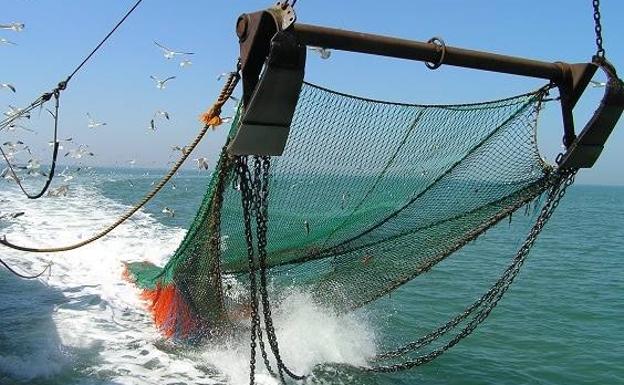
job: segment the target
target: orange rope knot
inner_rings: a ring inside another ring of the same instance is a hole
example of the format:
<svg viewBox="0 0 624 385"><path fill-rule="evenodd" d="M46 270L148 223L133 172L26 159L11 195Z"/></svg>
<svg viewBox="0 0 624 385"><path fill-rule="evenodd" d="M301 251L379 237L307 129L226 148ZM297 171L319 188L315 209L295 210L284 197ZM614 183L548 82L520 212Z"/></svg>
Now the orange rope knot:
<svg viewBox="0 0 624 385"><path fill-rule="evenodd" d="M221 107L218 105L213 105L209 110L205 112L200 115L200 121L207 126L213 128L213 130L223 122L220 116L221 111Z"/></svg>

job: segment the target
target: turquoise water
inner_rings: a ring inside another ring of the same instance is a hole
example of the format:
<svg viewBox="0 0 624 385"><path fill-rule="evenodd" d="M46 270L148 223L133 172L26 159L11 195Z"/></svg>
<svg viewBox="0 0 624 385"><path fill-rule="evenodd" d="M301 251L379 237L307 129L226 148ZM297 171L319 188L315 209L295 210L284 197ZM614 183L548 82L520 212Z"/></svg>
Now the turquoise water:
<svg viewBox="0 0 624 385"><path fill-rule="evenodd" d="M376 352L419 337L446 320L482 294L506 266L530 225L531 218L518 212L510 225L506 222L397 291L356 314L343 317L318 308L300 294L286 301L276 319L286 362L313 375L307 383L354 384L624 384L624 187L573 186L542 234L514 285L483 325L461 343L430 364L406 372L389 374L364 374L356 370L326 364L333 362L364 364ZM52 255L26 255L2 249L3 258L24 271L41 269L50 260L54 261L51 272L37 281L21 281L0 269L0 384L170 384L246 383L247 355L246 335L221 346L189 347L173 345L163 340L154 329L135 288L121 279L122 261L148 259L161 264L175 249L192 219L209 178L205 173L187 172L175 178L176 190L170 188L136 218L104 240L81 251ZM17 242L55 245L80 239L103 227L139 197L158 176L141 170L115 171L101 169L95 178L79 177L70 182L70 195L65 198L46 198L36 202L25 201L9 183L0 184L1 213L24 211L24 216L0 222L0 233ZM173 218L160 211L166 206L176 210ZM259 377L262 383L277 383L265 376Z"/></svg>

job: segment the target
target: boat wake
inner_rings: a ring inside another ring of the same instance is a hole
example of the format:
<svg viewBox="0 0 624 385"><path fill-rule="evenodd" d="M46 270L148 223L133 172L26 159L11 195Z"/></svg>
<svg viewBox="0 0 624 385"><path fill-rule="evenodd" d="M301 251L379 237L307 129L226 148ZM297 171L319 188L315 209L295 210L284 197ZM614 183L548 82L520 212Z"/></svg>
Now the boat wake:
<svg viewBox="0 0 624 385"><path fill-rule="evenodd" d="M27 272L39 271L52 261L51 271L36 281L22 281L5 271L0 271L0 371L0 383L83 384L202 384L220 383L243 384L249 382L249 332L239 333L240 337L210 346L195 347L181 346L165 341L155 328L136 287L122 279L123 262L145 261L162 264L173 252L183 238L186 230L165 225L149 213L139 212L135 217L101 240L77 250L55 254L30 254L6 249L2 250L2 257L15 268ZM337 314L314 303L308 294L293 290L276 303L274 321L283 359L294 372L309 374L320 364L332 362L363 366L368 358L375 354L375 335L364 314ZM3 186L0 191L3 212L24 211L24 216L0 223L1 233L15 243L39 246L52 246L72 243L90 236L129 208L104 196L96 189L76 186L67 197L45 198L33 201L24 199L13 186ZM267 374L258 358L258 382L268 384L279 383Z"/></svg>

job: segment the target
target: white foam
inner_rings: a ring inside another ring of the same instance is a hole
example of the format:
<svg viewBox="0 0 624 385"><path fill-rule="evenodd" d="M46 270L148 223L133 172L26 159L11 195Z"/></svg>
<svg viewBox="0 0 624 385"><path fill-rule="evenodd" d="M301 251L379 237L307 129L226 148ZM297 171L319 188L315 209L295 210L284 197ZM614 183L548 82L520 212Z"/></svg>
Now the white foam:
<svg viewBox="0 0 624 385"><path fill-rule="evenodd" d="M122 384L189 383L212 383L226 379L233 384L249 383L249 343L246 331L238 339L219 346L208 346L197 351L181 348L169 349L156 330L134 286L122 280L123 262L147 260L161 265L173 253L185 234L183 229L165 226L150 215L142 212L103 239L78 250L55 254L29 254L3 250L3 255L8 262L20 268L36 271L52 260L51 275L41 278L44 282L62 293L65 299L56 304L56 309L51 315L58 339L36 340L43 345L40 356L12 356L0 351L0 371L18 379L53 376L78 365L84 373L96 374ZM374 335L371 328L363 318L353 315L338 315L314 303L308 294L293 291L276 305L274 322L284 362L297 373L309 374L317 364L332 362L361 365L375 353ZM16 188L0 186L0 198L3 202L3 212L22 211L26 213L0 232L11 241L20 244L51 246L71 243L89 236L108 224L128 208L101 195L95 189L73 185L69 197L46 198L34 201L21 197ZM266 374L259 359L258 382L266 384L279 383Z"/></svg>
<svg viewBox="0 0 624 385"><path fill-rule="evenodd" d="M318 365L326 363L337 363L357 366L366 365L366 360L375 355L376 349L373 330L363 315L349 314L336 314L331 310L314 302L310 295L293 289L279 301L274 303L273 319L282 359L289 369L298 374L310 375ZM249 338L246 331L242 337L221 346L210 348L202 354L208 363L226 376L231 384L249 384ZM278 384L279 381L267 375L258 347L256 366L259 371L258 382L262 384ZM269 356L272 366L277 367L270 351Z"/></svg>

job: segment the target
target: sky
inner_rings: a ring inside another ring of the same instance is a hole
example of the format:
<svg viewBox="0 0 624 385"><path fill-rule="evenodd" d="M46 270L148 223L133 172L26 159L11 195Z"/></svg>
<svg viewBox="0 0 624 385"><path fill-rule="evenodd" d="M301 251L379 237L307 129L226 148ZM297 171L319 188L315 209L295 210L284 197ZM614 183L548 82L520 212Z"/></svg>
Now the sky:
<svg viewBox="0 0 624 385"><path fill-rule="evenodd" d="M180 154L170 151L173 145L187 145L200 128L197 117L212 104L222 85L217 79L219 74L232 70L238 56L238 44L234 29L238 15L271 6L271 1L247 0L145 0L121 28L73 79L61 96L60 136L84 144L95 154L91 164L124 166L134 159L137 166L164 168ZM549 61L588 62L596 50L591 0L525 0L521 2L440 0L434 1L394 0L390 2L359 1L298 0L296 7L299 22L425 41L434 36L442 37L448 45ZM0 44L0 83L12 83L17 89L16 94L0 89L0 109L5 112L9 105L23 106L64 79L103 37L135 0L2 0L0 23L23 22L26 26L23 32L0 31L0 35L18 45ZM376 99L418 103L479 102L532 91L544 85L543 80L444 66L432 72L423 63L333 51L329 61L311 53L306 63L306 80L336 90ZM578 182L588 184L624 185L624 118L616 128L595 168L579 172ZM624 51L620 37L624 35L624 1L603 0L601 5L604 43L608 59L624 73ZM552 162L561 149L562 124L558 106L552 103L542 114L538 130L538 140L542 156ZM20 139L29 144L44 164L49 156L52 125L46 112L34 116L28 124L36 133L0 133L1 142ZM598 105L604 89L588 88L575 110L577 133ZM206 156L214 163L228 129L224 126L209 134L191 158ZM181 68L178 60L164 59L154 40L177 50L194 52L192 66ZM156 110L167 110L172 118L168 121L158 120L156 133L147 127ZM158 90L149 75L161 78L176 76L163 90ZM107 125L89 129L87 113ZM223 116L233 115L232 105L225 108ZM605 80L599 72L594 79Z"/></svg>

